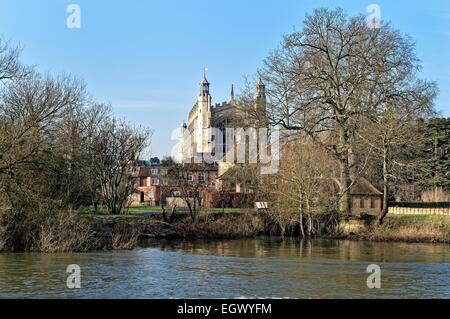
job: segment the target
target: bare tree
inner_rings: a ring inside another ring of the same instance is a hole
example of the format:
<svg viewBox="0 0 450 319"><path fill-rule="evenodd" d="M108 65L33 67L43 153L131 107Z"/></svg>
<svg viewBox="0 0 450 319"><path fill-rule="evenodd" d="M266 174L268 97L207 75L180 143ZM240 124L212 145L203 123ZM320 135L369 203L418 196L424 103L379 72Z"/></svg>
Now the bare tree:
<svg viewBox="0 0 450 319"><path fill-rule="evenodd" d="M340 163L339 187L340 191L340 211L345 214L351 211L349 190L357 177L355 155L353 148L355 137L361 128L362 118L377 111L396 97L412 98L418 85L432 86L433 84L415 80L419 65L414 53L414 43L384 22L379 29L372 29L367 26L363 16L349 18L341 9L333 10L319 9L306 17L302 31L291 34L285 37L282 48L274 52L266 61L261 74L268 87L268 117L273 125L294 131L301 130L310 136Z"/></svg>
<svg viewBox="0 0 450 319"><path fill-rule="evenodd" d="M322 216L335 210L338 199L335 185L334 177L338 172L338 165L317 145L307 138L303 138L299 141L286 145L283 149L283 161L278 174L265 179L262 186L266 191L270 200L269 209L269 215L280 228L283 237L289 229L294 229L298 226L302 237L312 236L320 234L322 226L320 222Z"/></svg>
<svg viewBox="0 0 450 319"><path fill-rule="evenodd" d="M166 199L169 197L173 196L173 192L177 190L173 188L172 187L167 185L168 186L161 186L160 193L160 205L162 212L163 221L167 223L171 223L173 220L175 216L175 214L177 210L177 204L174 200L171 204L168 203ZM169 216L167 216L167 212L166 205L169 204L170 209L171 212Z"/></svg>
<svg viewBox="0 0 450 319"><path fill-rule="evenodd" d="M194 171L201 171L204 165L200 164L183 164L175 162L172 158L168 158L163 161L165 166L167 169L167 183L180 192L181 197L188 208L192 222L195 222L200 210L200 192L201 188L205 186L205 182L195 178Z"/></svg>
<svg viewBox="0 0 450 319"><path fill-rule="evenodd" d="M86 187L89 193L90 204L93 206L96 212L101 201L101 191L99 166L97 164L97 142L99 141L102 134L102 129L112 120L111 109L111 105L105 104L93 103L90 107L83 109L83 120L81 121L82 141L84 146L83 151L83 158L82 162L83 168L83 172Z"/></svg>
<svg viewBox="0 0 450 319"><path fill-rule="evenodd" d="M382 110L379 110L370 115L366 121L363 129L358 132L358 136L367 147L364 149L371 152L371 156L379 163L382 169L383 202L381 215L379 217L379 223L382 224L388 212L388 204L389 198L392 194L391 187L393 183L397 183L402 177L419 164L423 160L420 158L415 158L411 155L417 153L422 144L424 136L420 131L421 128L419 124L421 121L434 113L432 105L435 94L435 90L433 86L425 85L422 87L417 87L414 98L410 100L399 100L393 101Z"/></svg>
<svg viewBox="0 0 450 319"><path fill-rule="evenodd" d="M120 214L124 212L123 209L129 207L129 197L135 190L135 177L133 173L135 166L135 162L139 159L141 152L145 149L150 137L150 131L132 127L124 122L117 122L114 120L105 124L101 132L95 152L96 156L97 171L98 171L103 198L110 214Z"/></svg>
<svg viewBox="0 0 450 319"><path fill-rule="evenodd" d="M0 114L0 155L0 184L4 191L11 194L13 186L21 187L20 193L37 196L37 188L29 179L30 171L35 172L42 171L49 172L55 169L54 160L59 145L55 142L56 132L63 112L73 107L81 102L83 98L83 85L75 79L65 76L54 79L48 77L44 78L35 73L25 78L13 81L7 84L1 95Z"/></svg>
<svg viewBox="0 0 450 319"><path fill-rule="evenodd" d="M13 80L18 79L27 75L30 70L26 68L20 63L19 59L20 49L17 47L12 47L6 42L0 38L0 83L5 84Z"/></svg>
<svg viewBox="0 0 450 319"><path fill-rule="evenodd" d="M0 40L0 249L57 250L73 249L79 250L87 248L93 232L87 222L78 220L77 214L67 212L83 205L96 207L101 201L99 191L112 214L122 213L132 188L132 172L135 162L146 145L150 134L147 130L141 130L114 120L111 115L109 106L97 104L87 97L83 82L69 75L62 75L55 77L41 75L21 65L18 60L19 49L10 47ZM84 233L79 236L73 234L73 223L87 226L74 228Z"/></svg>

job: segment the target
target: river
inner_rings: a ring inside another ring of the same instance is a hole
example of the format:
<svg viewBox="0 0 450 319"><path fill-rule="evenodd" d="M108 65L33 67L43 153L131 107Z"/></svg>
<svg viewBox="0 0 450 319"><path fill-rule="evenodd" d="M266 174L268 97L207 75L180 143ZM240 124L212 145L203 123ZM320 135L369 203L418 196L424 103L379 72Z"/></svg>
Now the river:
<svg viewBox="0 0 450 319"><path fill-rule="evenodd" d="M450 298L450 245L444 245L339 241L340 240L284 241L263 239L245 240L182 242L148 242L141 248L131 251L97 252L77 254L0 253L0 298L408 298ZM71 264L78 264L81 270L81 289L68 289L66 267ZM370 264L379 264L381 271L381 288L369 289L366 282L369 275L366 271Z"/></svg>

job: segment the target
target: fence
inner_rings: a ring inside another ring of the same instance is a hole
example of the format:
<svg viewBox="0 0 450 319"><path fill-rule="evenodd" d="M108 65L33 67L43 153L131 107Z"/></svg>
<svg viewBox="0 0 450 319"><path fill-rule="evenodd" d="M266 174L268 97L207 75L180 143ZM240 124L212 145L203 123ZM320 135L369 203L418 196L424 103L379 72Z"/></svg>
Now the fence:
<svg viewBox="0 0 450 319"><path fill-rule="evenodd" d="M388 211L389 214L398 215L450 215L450 202L438 202L436 203L390 203Z"/></svg>

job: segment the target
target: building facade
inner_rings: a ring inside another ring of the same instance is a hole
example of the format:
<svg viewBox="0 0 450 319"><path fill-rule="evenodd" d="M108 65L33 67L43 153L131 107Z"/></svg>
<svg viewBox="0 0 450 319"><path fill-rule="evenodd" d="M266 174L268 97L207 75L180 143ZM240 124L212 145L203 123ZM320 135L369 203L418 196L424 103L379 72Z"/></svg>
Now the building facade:
<svg viewBox="0 0 450 319"><path fill-rule="evenodd" d="M250 118L243 116L247 111L265 117L266 105L266 88L260 79L256 86L254 99L252 105L240 105L235 98L233 84L231 88L230 99L219 104L213 104L210 92L210 84L205 74L200 84L197 100L189 112L187 123L183 123L182 130L187 134L182 134L180 141L180 147L178 161L187 167L192 182L201 184L198 190L202 207L213 207L215 195L219 192L225 192L234 194L246 193L245 188L238 184L228 185L225 190L221 176L235 165L227 161L211 161L205 160L218 153L225 154L229 151L230 147L236 148L238 141L236 136L229 138L226 133L226 128L235 128L243 125L254 128L259 126L255 121L243 124L243 119ZM136 190L132 196L132 205L140 205L157 206L179 196L179 191L176 186L172 185L167 175L167 167L159 163L140 163L137 172ZM209 130L214 128L217 135L212 137Z"/></svg>
<svg viewBox="0 0 450 319"><path fill-rule="evenodd" d="M210 84L205 75L203 79L200 83L199 93L196 102L190 110L187 123L183 123L182 128L182 134L180 138L180 147L178 159L181 162L201 162L209 155L224 154L224 158L231 147L235 147L237 138L226 135L226 128L246 126L247 127L257 127L257 123L243 123L244 115L250 112L260 114L264 118L266 109L266 88L260 79L256 86L255 93L252 109L250 110L250 106L239 104L235 98L234 89L232 84L229 100L218 104L213 104L210 92Z"/></svg>
<svg viewBox="0 0 450 319"><path fill-rule="evenodd" d="M382 211L383 206L382 202L383 198L383 194L366 179L362 177L351 187L350 191L352 207L352 213L355 214L363 214L361 213L379 215Z"/></svg>
<svg viewBox="0 0 450 319"><path fill-rule="evenodd" d="M139 166L136 170L136 179L135 190L131 197L131 204L143 206L159 206L162 204L167 204L169 198L177 198L181 196L181 190L168 174L169 167L159 164L153 164L149 166ZM198 189L200 201L200 206L208 208L212 207L213 203L213 196L217 189L216 184L218 180L218 167L213 165L201 165L191 164L187 170L187 174L186 179L193 184L199 185ZM182 208L186 203L177 205Z"/></svg>

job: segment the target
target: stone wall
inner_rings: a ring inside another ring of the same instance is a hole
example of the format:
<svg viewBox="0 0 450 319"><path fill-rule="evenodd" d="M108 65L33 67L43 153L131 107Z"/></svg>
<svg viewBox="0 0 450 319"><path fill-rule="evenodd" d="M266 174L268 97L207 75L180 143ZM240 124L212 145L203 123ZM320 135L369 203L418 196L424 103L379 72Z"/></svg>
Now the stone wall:
<svg viewBox="0 0 450 319"><path fill-rule="evenodd" d="M348 220L342 220L339 224L339 232L343 235L348 235L357 234L365 230L366 230L366 226L364 222L364 221L359 218L352 218Z"/></svg>

